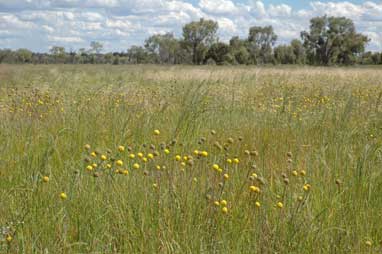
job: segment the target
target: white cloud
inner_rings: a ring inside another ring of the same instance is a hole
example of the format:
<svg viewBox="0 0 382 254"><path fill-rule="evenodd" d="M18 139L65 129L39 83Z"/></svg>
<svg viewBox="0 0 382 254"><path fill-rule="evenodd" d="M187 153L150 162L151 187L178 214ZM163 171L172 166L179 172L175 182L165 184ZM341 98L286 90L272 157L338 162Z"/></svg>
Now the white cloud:
<svg viewBox="0 0 382 254"><path fill-rule="evenodd" d="M308 29L310 18L321 15L345 16L354 20L357 30L369 36L371 49L382 50L382 2L374 1L368 1L358 4L345 1L312 1L301 9L292 8L286 1L281 4L268 4L268 1L254 0L246 0L239 3L233 0L201 0L190 2L190 0L0 0L0 47L25 47L41 51L47 50L52 43L70 48L86 47L90 41L96 40L104 42L106 50L124 50L133 44L142 44L149 34L171 32L180 37L183 24L202 18L213 19L219 23L219 35L223 41L227 41L234 35L246 37L250 27L255 25L259 26L272 25L279 38L279 43L288 43L291 39L299 37L300 31Z"/></svg>
<svg viewBox="0 0 382 254"><path fill-rule="evenodd" d="M228 0L200 0L199 5L200 8L205 11L211 13L220 14L229 13L233 13L237 11L238 11L238 9L232 1Z"/></svg>

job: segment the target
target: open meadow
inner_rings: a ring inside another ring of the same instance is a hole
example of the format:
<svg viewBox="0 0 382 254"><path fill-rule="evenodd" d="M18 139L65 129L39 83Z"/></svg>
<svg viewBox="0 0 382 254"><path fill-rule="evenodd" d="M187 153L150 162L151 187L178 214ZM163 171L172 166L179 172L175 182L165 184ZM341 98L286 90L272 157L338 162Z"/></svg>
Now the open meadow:
<svg viewBox="0 0 382 254"><path fill-rule="evenodd" d="M0 65L0 253L381 253L382 246L382 69L377 67L325 68L318 67L174 66L137 65L125 66L97 65Z"/></svg>

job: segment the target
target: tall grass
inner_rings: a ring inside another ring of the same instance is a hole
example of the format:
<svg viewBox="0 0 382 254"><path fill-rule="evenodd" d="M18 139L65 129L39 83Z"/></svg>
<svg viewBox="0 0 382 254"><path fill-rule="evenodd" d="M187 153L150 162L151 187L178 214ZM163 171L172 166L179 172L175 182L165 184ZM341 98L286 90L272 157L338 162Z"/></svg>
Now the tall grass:
<svg viewBox="0 0 382 254"><path fill-rule="evenodd" d="M294 68L211 67L107 66L32 66L0 65L0 253L377 253L382 251L382 229L380 225L382 206L382 70L374 68ZM98 164L91 172L85 168L94 163ZM123 160L124 166L117 166L116 160ZM133 169L133 163L139 163L140 169ZM118 146L125 146L125 152L118 151ZM149 153L159 154L150 160ZM261 193L252 190L251 186L259 188ZM137 156L140 151L147 162ZM101 160L101 155L107 155L106 161ZM238 163L228 163L237 157ZM92 147L88 150L84 148L85 143ZM205 158L200 151L209 152ZM161 131L159 135L153 134L156 129ZM129 158L130 153L136 155L134 159ZM65 192L67 199L59 198ZM214 164L219 166L218 170L213 169ZM95 150L97 157L90 155ZM111 169L104 168L110 163Z"/></svg>

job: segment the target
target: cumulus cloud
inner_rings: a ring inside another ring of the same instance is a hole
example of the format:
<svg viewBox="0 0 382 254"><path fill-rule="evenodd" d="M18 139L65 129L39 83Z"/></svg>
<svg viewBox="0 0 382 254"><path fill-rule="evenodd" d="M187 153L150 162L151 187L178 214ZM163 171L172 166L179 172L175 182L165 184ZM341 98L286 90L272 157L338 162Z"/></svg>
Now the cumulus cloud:
<svg viewBox="0 0 382 254"><path fill-rule="evenodd" d="M321 15L338 16L344 16L353 19L358 30L371 38L369 49L382 50L382 2L368 1L358 4L345 1L312 1L304 7L299 9L293 7L286 1L280 4L269 4L265 1L257 0L246 0L239 2L232 0L187 0L0 0L0 48L16 48L23 47L38 51L47 51L51 45L59 45L74 49L88 46L89 41L97 40L104 43L106 50L125 50L133 44L142 44L145 38L150 34L171 32L180 37L182 25L200 18L215 19L219 25L219 35L223 41L228 41L232 35L247 36L249 28L254 25L259 26L272 25L279 38L277 43L288 43L291 39L299 37L300 31L308 29L310 18Z"/></svg>

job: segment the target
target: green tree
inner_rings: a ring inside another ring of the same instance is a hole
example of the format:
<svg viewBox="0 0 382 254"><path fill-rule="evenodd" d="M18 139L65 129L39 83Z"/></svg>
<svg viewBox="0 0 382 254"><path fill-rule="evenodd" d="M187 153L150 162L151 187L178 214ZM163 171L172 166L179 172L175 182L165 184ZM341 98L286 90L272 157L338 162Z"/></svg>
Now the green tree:
<svg viewBox="0 0 382 254"><path fill-rule="evenodd" d="M307 54L308 59L311 64L327 65L336 64L354 64L360 54L364 52L368 40L367 36L357 33L353 21L344 17L331 17L324 16L320 17L317 17L310 20L310 31L303 31L301 34Z"/></svg>
<svg viewBox="0 0 382 254"><path fill-rule="evenodd" d="M254 26L249 29L248 44L248 48L251 55L251 59L253 63L258 64L270 63L272 60L272 48L275 43L277 39L277 35L275 34L272 26L268 26L264 27Z"/></svg>
<svg viewBox="0 0 382 254"><path fill-rule="evenodd" d="M193 64L198 64L202 63L209 48L213 43L217 41L217 34L218 26L217 22L210 20L204 20L203 18L198 21L195 21L185 25L183 28L183 45L191 52L192 60Z"/></svg>
<svg viewBox="0 0 382 254"><path fill-rule="evenodd" d="M250 54L248 50L248 42L245 40L240 39L238 36L235 36L231 38L230 43L230 47L231 53L236 63L241 64L246 64L249 62Z"/></svg>
<svg viewBox="0 0 382 254"><path fill-rule="evenodd" d="M205 60L208 61L206 60L212 59L215 63L219 65L231 63L233 62L233 58L231 54L230 53L230 46L222 42L217 42L213 44L212 44L207 53L206 56Z"/></svg>
<svg viewBox="0 0 382 254"><path fill-rule="evenodd" d="M182 54L182 49L179 41L175 38L173 34L167 33L163 35L159 34L151 36L145 41L145 47L148 52L150 57L152 61L156 63L177 64L181 62Z"/></svg>

